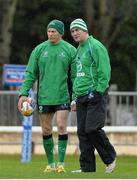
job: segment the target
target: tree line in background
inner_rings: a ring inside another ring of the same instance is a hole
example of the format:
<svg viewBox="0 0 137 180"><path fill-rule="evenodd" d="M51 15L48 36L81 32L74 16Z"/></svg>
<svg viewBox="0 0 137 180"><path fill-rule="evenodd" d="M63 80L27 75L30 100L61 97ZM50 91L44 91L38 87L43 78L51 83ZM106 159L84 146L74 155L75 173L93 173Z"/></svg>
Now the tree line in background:
<svg viewBox="0 0 137 180"><path fill-rule="evenodd" d="M112 69L112 74L111 83L118 85L118 90L126 91L131 91L135 90L135 80L137 68L137 8L137 0L30 0L32 1L24 0L0 0L0 61L1 65L6 63L17 64L27 64L30 54L33 48L38 44L46 40L47 39L46 32L46 28L48 23L53 19L59 19L63 21L65 25L65 32L64 39L68 41L77 47L77 43L74 43L70 35L69 26L72 20L76 18L83 18L86 22L89 29L89 33L102 42L108 49L111 61Z"/></svg>

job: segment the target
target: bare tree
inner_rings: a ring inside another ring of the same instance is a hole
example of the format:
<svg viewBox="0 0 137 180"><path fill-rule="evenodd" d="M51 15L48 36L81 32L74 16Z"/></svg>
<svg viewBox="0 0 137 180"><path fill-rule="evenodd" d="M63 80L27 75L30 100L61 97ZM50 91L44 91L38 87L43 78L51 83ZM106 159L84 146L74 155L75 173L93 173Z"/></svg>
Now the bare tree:
<svg viewBox="0 0 137 180"><path fill-rule="evenodd" d="M9 63L10 49L11 49L10 46L12 34L13 19L16 8L17 0L0 0L0 64L2 64Z"/></svg>
<svg viewBox="0 0 137 180"><path fill-rule="evenodd" d="M89 28L89 32L94 34L109 48L112 43L120 31L122 27L122 25L128 21L133 13L136 13L137 11L137 0L84 0L83 2L84 12L84 16L87 22Z"/></svg>

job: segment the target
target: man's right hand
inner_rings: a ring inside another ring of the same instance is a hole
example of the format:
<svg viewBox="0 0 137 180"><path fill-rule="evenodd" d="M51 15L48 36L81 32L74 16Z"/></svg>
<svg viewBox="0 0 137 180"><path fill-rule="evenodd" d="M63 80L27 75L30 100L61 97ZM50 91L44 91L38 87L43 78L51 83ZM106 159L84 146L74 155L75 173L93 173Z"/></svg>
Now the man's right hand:
<svg viewBox="0 0 137 180"><path fill-rule="evenodd" d="M73 100L71 103L71 111L76 111L76 101Z"/></svg>
<svg viewBox="0 0 137 180"><path fill-rule="evenodd" d="M21 96L18 101L18 107L19 111L21 111L22 105L23 102L28 100L28 97L26 96Z"/></svg>

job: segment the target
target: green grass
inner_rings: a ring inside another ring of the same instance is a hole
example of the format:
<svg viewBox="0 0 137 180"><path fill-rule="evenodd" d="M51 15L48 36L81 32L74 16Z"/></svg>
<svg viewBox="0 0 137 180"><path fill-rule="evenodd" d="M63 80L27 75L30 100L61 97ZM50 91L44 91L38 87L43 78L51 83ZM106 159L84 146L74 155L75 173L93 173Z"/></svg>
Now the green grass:
<svg viewBox="0 0 137 180"><path fill-rule="evenodd" d="M33 155L32 160L30 163L21 163L20 160L21 159L20 155L0 155L0 178L3 179L137 179L137 156L118 156L117 159L117 166L114 172L110 174L105 174L104 171L105 167L100 158L97 155L97 169L96 173L71 173L71 170L78 169L79 167L79 161L78 163L79 156L75 155L71 156L66 155L66 168L67 172L63 174L51 173L43 173L44 168L46 167L46 163L45 156L41 155Z"/></svg>

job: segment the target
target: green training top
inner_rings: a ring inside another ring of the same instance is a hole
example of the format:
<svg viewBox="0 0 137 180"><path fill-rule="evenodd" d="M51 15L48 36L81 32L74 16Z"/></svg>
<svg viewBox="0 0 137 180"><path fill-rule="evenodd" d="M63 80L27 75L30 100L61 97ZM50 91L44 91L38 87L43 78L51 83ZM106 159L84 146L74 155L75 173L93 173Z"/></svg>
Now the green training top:
<svg viewBox="0 0 137 180"><path fill-rule="evenodd" d="M67 78L68 80L68 72L69 66L71 69L70 73L71 75L71 79L73 83L75 76L76 73L75 58L76 49L72 45L67 42L63 40L61 40L58 44L54 44L48 41L46 41L37 46L32 52L26 69L26 73L25 80L20 90L19 96L24 96L22 95L28 96L28 91L32 88L34 83L37 78L38 80L38 87L37 91L38 95L38 104L41 105L57 105L67 103L71 102L70 101L68 89Z"/></svg>
<svg viewBox="0 0 137 180"><path fill-rule="evenodd" d="M101 42L100 42L91 36L90 35L86 41L85 41L78 47L76 57L77 75L73 85L74 97L82 96L87 94L91 91L96 91L102 94L103 94L108 87L108 82L109 84L111 70L109 58L108 53L106 49Z"/></svg>

